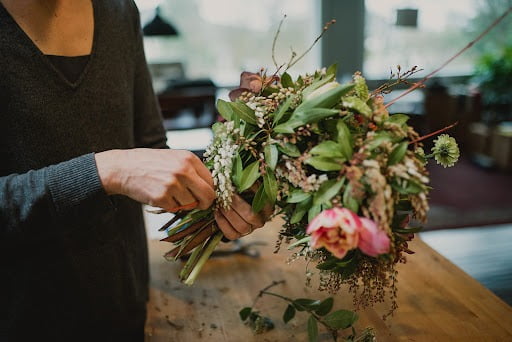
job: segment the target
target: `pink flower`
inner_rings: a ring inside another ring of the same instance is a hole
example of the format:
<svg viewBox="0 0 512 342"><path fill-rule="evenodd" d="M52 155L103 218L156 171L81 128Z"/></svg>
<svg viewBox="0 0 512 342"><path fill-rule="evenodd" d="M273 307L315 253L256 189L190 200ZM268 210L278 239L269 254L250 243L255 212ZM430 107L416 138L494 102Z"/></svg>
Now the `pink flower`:
<svg viewBox="0 0 512 342"><path fill-rule="evenodd" d="M323 211L311 221L307 228L307 233L311 235L311 246L316 249L324 247L335 256L340 259L344 257L348 251L357 247L359 240L359 231L362 224L360 218L353 212L345 208L331 208Z"/></svg>
<svg viewBox="0 0 512 342"><path fill-rule="evenodd" d="M364 253L370 256L375 257L381 254L388 253L390 248L390 240L387 234L383 231L378 228L375 222L369 219L365 218L360 218L362 224L359 231L359 241L358 248Z"/></svg>
<svg viewBox="0 0 512 342"><path fill-rule="evenodd" d="M366 218L357 216L355 213L345 208L332 208L322 212L313 219L308 226L306 231L311 237L310 244L312 248L318 249L324 247L336 257L341 259L352 249L358 248L365 254L376 258L378 255L388 253L390 248L390 240L386 232L379 229L374 221Z"/></svg>

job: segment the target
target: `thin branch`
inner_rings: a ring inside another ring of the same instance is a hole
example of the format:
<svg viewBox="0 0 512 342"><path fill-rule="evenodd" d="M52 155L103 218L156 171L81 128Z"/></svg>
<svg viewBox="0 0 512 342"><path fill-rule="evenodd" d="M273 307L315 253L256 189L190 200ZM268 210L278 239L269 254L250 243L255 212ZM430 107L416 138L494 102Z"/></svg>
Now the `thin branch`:
<svg viewBox="0 0 512 342"><path fill-rule="evenodd" d="M273 281L272 283L261 290L260 290L258 295L257 296L254 300L252 306L253 308L258 300L258 299L262 297L265 292L271 288L281 284L283 284L287 281L283 280L279 280L281 281Z"/></svg>
<svg viewBox="0 0 512 342"><path fill-rule="evenodd" d="M277 40L280 33L281 28L284 21L287 16L286 17L286 13L281 20L279 24L278 28L273 40L272 49L272 59L274 64L276 68L279 68L278 63L275 58L275 49Z"/></svg>
<svg viewBox="0 0 512 342"><path fill-rule="evenodd" d="M409 145L417 143L433 136L437 135L450 129L458 125L458 122L456 122L448 126L434 132L430 133L415 140L410 142Z"/></svg>
<svg viewBox="0 0 512 342"><path fill-rule="evenodd" d="M384 106L387 108L396 102L400 99L413 91L422 85L434 75L444 68L447 65L463 53L470 48L477 42L485 36L497 25L512 11L512 5L508 10L495 20L491 25L472 41L466 45L463 49L450 58L438 68L429 74L423 79L421 81L417 82L406 91L402 94L389 102Z"/></svg>
<svg viewBox="0 0 512 342"><path fill-rule="evenodd" d="M310 47L301 55L294 60L294 61L289 63L285 70L286 71L289 69L304 57L316 44L323 36L329 28L331 25L336 23L336 19L333 19L325 24L321 33L314 41Z"/></svg>

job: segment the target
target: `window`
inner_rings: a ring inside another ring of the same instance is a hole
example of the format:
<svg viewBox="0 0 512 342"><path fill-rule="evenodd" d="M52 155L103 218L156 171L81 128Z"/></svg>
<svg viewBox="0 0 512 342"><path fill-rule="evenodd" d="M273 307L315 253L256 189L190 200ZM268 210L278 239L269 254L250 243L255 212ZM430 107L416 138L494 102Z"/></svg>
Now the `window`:
<svg viewBox="0 0 512 342"><path fill-rule="evenodd" d="M365 76L371 79L385 79L389 77L390 69L399 65L406 70L416 65L426 71L420 75L425 75L439 66L473 39L485 26L475 32L472 28L472 24L479 13L479 7L475 0L460 0L454 1L440 0L418 1L390 0L365 0L366 10L366 21L365 54L363 67ZM450 64L438 74L442 76L467 75L473 73L474 63L478 55L476 49L471 49ZM404 27L396 25L397 9L413 8L418 10L417 27Z"/></svg>
<svg viewBox="0 0 512 342"><path fill-rule="evenodd" d="M320 22L320 2L313 0L286 0L282 1L264 0L257 1L221 0L196 0L178 1L138 0L142 25L152 19L155 7L160 4L161 16L173 24L179 31L179 36L166 38L150 37L145 38L146 55L149 63L183 63L186 77L190 79L201 78L210 78L219 86L232 86L238 84L240 71L257 71L262 67L268 68L270 74L276 70L272 60L272 46L273 38L283 14L288 16L283 25L276 47L276 59L280 64L288 61L291 53L290 47L300 54L314 41L321 28ZM295 74L309 72L320 66L320 47L315 47L301 62L294 66L290 73Z"/></svg>

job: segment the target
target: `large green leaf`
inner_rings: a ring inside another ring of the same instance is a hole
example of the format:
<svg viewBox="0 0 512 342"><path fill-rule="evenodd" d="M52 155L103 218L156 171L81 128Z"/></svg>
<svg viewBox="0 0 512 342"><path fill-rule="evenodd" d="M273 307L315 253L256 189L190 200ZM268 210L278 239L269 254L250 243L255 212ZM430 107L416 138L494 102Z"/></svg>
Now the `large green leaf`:
<svg viewBox="0 0 512 342"><path fill-rule="evenodd" d="M283 315L283 320L285 324L289 322L290 320L294 318L296 311L294 307L290 304L289 304L286 309Z"/></svg>
<svg viewBox="0 0 512 342"><path fill-rule="evenodd" d="M359 203L352 196L352 188L351 184L348 184L345 189L343 197L343 206L347 208L355 213L357 213L359 209Z"/></svg>
<svg viewBox="0 0 512 342"><path fill-rule="evenodd" d="M318 328L317 321L313 315L310 315L309 319L308 320L308 341L311 342L317 342L318 336Z"/></svg>
<svg viewBox="0 0 512 342"><path fill-rule="evenodd" d="M246 103L240 102L232 102L228 104L230 104L233 110L233 113L246 122L253 125L257 125L257 120L254 111L245 104Z"/></svg>
<svg viewBox="0 0 512 342"><path fill-rule="evenodd" d="M335 142L330 140L326 140L311 149L310 152L311 155L316 155L324 157L344 157L341 145Z"/></svg>
<svg viewBox="0 0 512 342"><path fill-rule="evenodd" d="M264 154L265 160L268 166L273 170L274 170L277 164L278 160L278 150L275 144L267 144L264 149Z"/></svg>
<svg viewBox="0 0 512 342"><path fill-rule="evenodd" d="M306 193L299 189L294 189L296 190L291 191L288 197L287 198L287 203L296 203L301 202L311 197L311 194L310 193Z"/></svg>
<svg viewBox="0 0 512 342"><path fill-rule="evenodd" d="M275 132L280 133L286 133L290 134L294 133L295 128L311 123L315 122L328 117L338 114L339 110L335 109L323 108L312 108L304 112L297 113L296 111L293 113L289 120L284 123L277 125L274 129Z"/></svg>
<svg viewBox="0 0 512 342"><path fill-rule="evenodd" d="M235 185L237 189L240 189L241 182L243 169L243 164L241 158L239 154L238 153L234 159L232 171L232 180Z"/></svg>
<svg viewBox="0 0 512 342"><path fill-rule="evenodd" d="M327 76L319 80L318 78L313 81L313 83L306 87L302 92L303 98L307 98L306 97L317 89L326 84L330 82L334 81L334 75L330 74L332 75L325 75Z"/></svg>
<svg viewBox="0 0 512 342"><path fill-rule="evenodd" d="M268 167L267 166L266 171L266 172L263 176L264 187L267 198L272 204L274 203L277 197L277 193L278 189L276 178L274 172Z"/></svg>
<svg viewBox="0 0 512 342"><path fill-rule="evenodd" d="M305 113L314 108L331 108L339 102L342 96L346 94L355 87L353 84L346 84L344 85L340 85L322 94L306 100L301 103L295 110L295 114ZM308 93L305 94L303 93L306 98Z"/></svg>
<svg viewBox="0 0 512 342"><path fill-rule="evenodd" d="M345 329L353 325L358 319L358 315L354 312L346 310L339 310L331 313L324 317L323 322L330 327L334 329Z"/></svg>
<svg viewBox="0 0 512 342"><path fill-rule="evenodd" d="M316 169L322 171L338 171L342 169L343 164L346 160L343 158L332 158L326 157L314 156L305 160L305 163L310 165L314 167Z"/></svg>
<svg viewBox="0 0 512 342"><path fill-rule="evenodd" d="M341 146L341 150L346 159L349 160L352 158L353 150L353 140L352 136L348 127L343 120L338 120L336 125L337 129L337 141Z"/></svg>
<svg viewBox="0 0 512 342"><path fill-rule="evenodd" d="M217 102L217 110L222 117L228 121L234 120L233 119L233 110L229 103L221 99L220 98Z"/></svg>
<svg viewBox="0 0 512 342"><path fill-rule="evenodd" d="M331 311L333 307L334 301L332 297L329 297L324 300L319 304L317 309L315 311L318 315L322 316L326 315Z"/></svg>
<svg viewBox="0 0 512 342"><path fill-rule="evenodd" d="M256 193L252 202L252 208L253 212L257 213L261 211L267 202L267 198L264 185L263 185L258 188L258 189Z"/></svg>
<svg viewBox="0 0 512 342"><path fill-rule="evenodd" d="M284 88L294 87L294 84L292 79L290 75L286 72L281 75L281 83Z"/></svg>
<svg viewBox="0 0 512 342"><path fill-rule="evenodd" d="M396 146L390 154L389 156L388 163L389 166L393 165L397 163L401 162L405 155L408 147L408 143L409 142L405 141Z"/></svg>
<svg viewBox="0 0 512 342"><path fill-rule="evenodd" d="M372 109L362 100L359 98L355 96L351 96L349 97L345 97L343 100L343 106L350 109L354 110L362 114L366 117L371 117L372 113Z"/></svg>
<svg viewBox="0 0 512 342"><path fill-rule="evenodd" d="M256 161L252 163L243 170L240 182L240 187L239 192L242 192L250 188L254 183L260 176L259 167L259 161Z"/></svg>
<svg viewBox="0 0 512 342"><path fill-rule="evenodd" d="M408 116L404 114L391 114L387 120L388 122L397 124L402 125L406 123L409 119L409 116Z"/></svg>
<svg viewBox="0 0 512 342"><path fill-rule="evenodd" d="M277 145L277 148L283 153L291 157L298 157L302 154L301 153L297 146L290 143L284 143L284 145Z"/></svg>
<svg viewBox="0 0 512 342"><path fill-rule="evenodd" d="M335 179L328 180L323 183L315 194L314 196L313 205L320 205L329 201L338 194L345 181L345 178L338 181Z"/></svg>
<svg viewBox="0 0 512 342"><path fill-rule="evenodd" d="M313 206L309 209L308 214L308 222L310 222L321 212L322 208L322 206L318 204L318 205L313 204Z"/></svg>
<svg viewBox="0 0 512 342"><path fill-rule="evenodd" d="M290 223L293 224L300 222L304 216L308 211L310 208L312 204L312 198L308 198L308 199L301 202L297 204L290 220Z"/></svg>
<svg viewBox="0 0 512 342"><path fill-rule="evenodd" d="M295 99L297 97L293 96L290 96L280 105L274 115L273 122L274 125L279 123L283 116L288 110L290 107L290 106Z"/></svg>

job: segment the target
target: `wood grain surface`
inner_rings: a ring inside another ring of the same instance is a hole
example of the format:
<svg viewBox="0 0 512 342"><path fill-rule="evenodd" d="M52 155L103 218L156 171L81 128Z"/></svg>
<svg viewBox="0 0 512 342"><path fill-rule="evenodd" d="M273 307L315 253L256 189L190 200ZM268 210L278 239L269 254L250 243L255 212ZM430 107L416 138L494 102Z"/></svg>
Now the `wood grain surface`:
<svg viewBox="0 0 512 342"><path fill-rule="evenodd" d="M279 254L272 253L280 224L277 220L245 238L242 242L263 241L268 244L257 249L262 253L259 258L242 255L215 258L210 260L193 286L189 287L179 283L177 275L182 263L168 262L161 256L171 248L171 244L150 239L151 290L146 329L146 341L269 341L307 341L306 314L299 312L286 326L281 319L287 303L268 297L259 300L257 307L263 314L272 318L276 326L274 330L255 336L250 328L241 323L238 313L241 308L251 305L259 290L276 280L286 280L285 284L273 288L273 292L285 294L292 298L306 297L320 300L330 295L305 286L305 267L303 262L285 263L289 253L284 246ZM476 281L417 238L411 245L416 254L409 257L407 264L399 266L399 307L393 317L385 321L380 318L387 310L387 305L382 305L359 312L360 318L356 325L358 332L370 325L375 329L379 341L512 341L512 308L506 304ZM341 290L335 297L335 308L352 309L351 296ZM320 326L320 341L332 341L330 335Z"/></svg>

